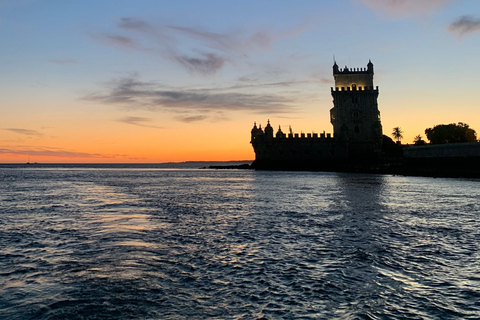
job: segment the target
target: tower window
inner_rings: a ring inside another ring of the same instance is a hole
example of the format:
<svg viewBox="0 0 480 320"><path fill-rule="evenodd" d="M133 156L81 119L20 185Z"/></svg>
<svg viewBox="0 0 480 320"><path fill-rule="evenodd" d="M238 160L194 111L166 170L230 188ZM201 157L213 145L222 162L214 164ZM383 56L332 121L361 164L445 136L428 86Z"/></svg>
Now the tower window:
<svg viewBox="0 0 480 320"><path fill-rule="evenodd" d="M360 130L359 127L360 126L355 126L354 130L356 134L358 134Z"/></svg>

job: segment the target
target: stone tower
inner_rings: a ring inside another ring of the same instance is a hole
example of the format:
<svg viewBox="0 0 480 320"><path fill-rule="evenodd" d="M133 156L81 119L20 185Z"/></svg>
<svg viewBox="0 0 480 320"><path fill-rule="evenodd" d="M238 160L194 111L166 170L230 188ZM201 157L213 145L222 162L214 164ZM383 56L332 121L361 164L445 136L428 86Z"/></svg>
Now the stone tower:
<svg viewBox="0 0 480 320"><path fill-rule="evenodd" d="M366 159L378 157L380 154L383 135L377 101L379 92L377 87L374 88L373 81L374 70L372 62L370 60L366 68L348 68L340 69L335 61L333 68L333 74L335 82L335 88L330 89L333 97L333 107L330 111L331 120L334 130L334 136L336 140L348 143L349 155L350 159Z"/></svg>

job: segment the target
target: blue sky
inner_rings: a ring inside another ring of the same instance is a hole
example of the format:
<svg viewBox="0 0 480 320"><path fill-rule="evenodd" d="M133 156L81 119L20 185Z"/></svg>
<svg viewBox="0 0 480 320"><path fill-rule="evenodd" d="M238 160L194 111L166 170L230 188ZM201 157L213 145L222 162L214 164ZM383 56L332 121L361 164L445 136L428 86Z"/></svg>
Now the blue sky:
<svg viewBox="0 0 480 320"><path fill-rule="evenodd" d="M480 127L479 100L477 93L480 45L480 2L476 0L447 0L231 1L198 1L108 0L87 1L51 0L0 0L1 86L0 109L0 162L23 161L26 155L36 155L39 161L142 162L253 158L253 152L249 143L249 131L254 121L292 127L297 132L332 132L328 114L331 104L330 87L334 85L331 70L334 55L339 66L365 67L370 58L375 66L375 82L380 88L379 104L385 135L395 126L403 127L406 143L429 127L442 123L465 122L478 131Z"/></svg>

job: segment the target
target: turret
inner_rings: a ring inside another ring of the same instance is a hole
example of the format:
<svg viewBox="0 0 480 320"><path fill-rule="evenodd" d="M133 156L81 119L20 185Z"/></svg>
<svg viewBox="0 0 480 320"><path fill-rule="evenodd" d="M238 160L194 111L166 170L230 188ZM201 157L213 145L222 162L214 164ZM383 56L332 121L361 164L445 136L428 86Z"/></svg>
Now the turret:
<svg viewBox="0 0 480 320"><path fill-rule="evenodd" d="M273 138L273 131L274 131L272 126L270 124L269 120L268 120L264 130L266 138L271 139L269 138Z"/></svg>
<svg viewBox="0 0 480 320"><path fill-rule="evenodd" d="M251 131L251 142L252 142L258 137L260 129L259 131L258 127L257 129L256 122L254 122L254 125Z"/></svg>
<svg viewBox="0 0 480 320"><path fill-rule="evenodd" d="M333 74L335 74L339 72L339 68L335 60L333 67Z"/></svg>
<svg viewBox="0 0 480 320"><path fill-rule="evenodd" d="M373 74L374 72L373 64L370 59L369 62L367 65L367 72L368 72Z"/></svg>
<svg viewBox="0 0 480 320"><path fill-rule="evenodd" d="M276 138L284 138L285 136L285 135L282 131L280 125L276 134Z"/></svg>

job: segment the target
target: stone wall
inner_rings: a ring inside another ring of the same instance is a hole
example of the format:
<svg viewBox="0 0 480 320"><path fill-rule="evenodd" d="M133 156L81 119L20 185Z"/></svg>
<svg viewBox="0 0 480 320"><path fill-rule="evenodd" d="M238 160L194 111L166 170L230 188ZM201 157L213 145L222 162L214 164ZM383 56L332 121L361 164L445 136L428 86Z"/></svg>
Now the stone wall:
<svg viewBox="0 0 480 320"><path fill-rule="evenodd" d="M441 144L436 145L414 146L406 146L403 150L403 154L406 159L436 158L451 158L480 157L480 142L474 142L472 143L463 143Z"/></svg>

